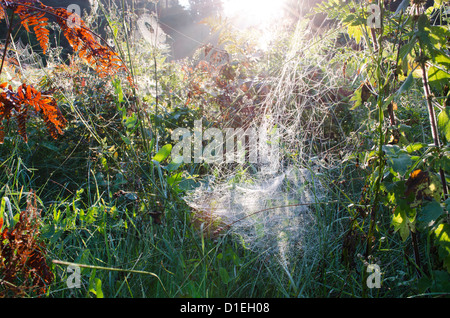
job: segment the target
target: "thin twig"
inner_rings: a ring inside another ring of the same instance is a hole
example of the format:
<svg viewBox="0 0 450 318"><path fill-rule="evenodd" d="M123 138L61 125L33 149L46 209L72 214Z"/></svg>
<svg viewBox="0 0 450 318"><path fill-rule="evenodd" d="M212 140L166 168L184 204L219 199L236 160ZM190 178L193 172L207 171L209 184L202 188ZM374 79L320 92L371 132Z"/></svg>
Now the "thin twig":
<svg viewBox="0 0 450 318"><path fill-rule="evenodd" d="M134 273L139 274L150 275L156 278L157 278L166 294L167 294L167 292L162 282L159 277L159 276L154 273L146 271L136 270L124 269L108 267L90 265L75 263L57 260L52 260L53 263L56 264L68 266L77 266L75 267L94 269L111 271L122 272Z"/></svg>
<svg viewBox="0 0 450 318"><path fill-rule="evenodd" d="M9 41L12 30L12 24L14 17L15 13L13 12L12 12L11 19L8 21L6 22L10 25L8 25L8 29L6 37L6 39L2 61L0 67L0 74L1 74L3 69L4 63L6 57L8 46L10 41ZM7 16L5 12L5 17ZM6 13L6 10L5 11Z"/></svg>

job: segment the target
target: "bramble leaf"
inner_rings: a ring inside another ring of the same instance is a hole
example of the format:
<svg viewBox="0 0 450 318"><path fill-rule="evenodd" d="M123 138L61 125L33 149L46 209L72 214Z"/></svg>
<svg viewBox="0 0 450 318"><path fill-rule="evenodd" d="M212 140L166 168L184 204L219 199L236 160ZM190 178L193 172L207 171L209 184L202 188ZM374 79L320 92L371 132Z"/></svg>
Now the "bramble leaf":
<svg viewBox="0 0 450 318"><path fill-rule="evenodd" d="M448 224L440 224L436 229L434 232L435 240L436 244L439 246L439 252L438 252L440 257L443 262L443 266L446 267L448 272L450 273L450 225Z"/></svg>
<svg viewBox="0 0 450 318"><path fill-rule="evenodd" d="M424 205L418 217L417 218L418 221L424 225L422 226L428 227L432 226L436 221L443 213L444 212L440 204L435 200L434 200Z"/></svg>
<svg viewBox="0 0 450 318"><path fill-rule="evenodd" d="M449 141L450 143L450 106L447 106L446 108L442 110L438 117L438 126L440 130L444 135L448 143Z"/></svg>

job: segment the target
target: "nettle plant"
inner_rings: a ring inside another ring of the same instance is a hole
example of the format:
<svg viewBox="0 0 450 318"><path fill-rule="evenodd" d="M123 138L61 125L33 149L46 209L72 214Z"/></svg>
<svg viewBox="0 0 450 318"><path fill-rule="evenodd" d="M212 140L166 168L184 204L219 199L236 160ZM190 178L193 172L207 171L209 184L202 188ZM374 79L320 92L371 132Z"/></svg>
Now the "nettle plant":
<svg viewBox="0 0 450 318"><path fill-rule="evenodd" d="M127 68L121 58L107 44L103 45L100 37L88 28L79 15L64 8L55 8L47 6L36 0L18 0L12 1L0 0L0 22L6 22L7 32L0 68L0 76L6 61L8 49L13 31L21 25L29 33L34 33L44 54L46 54L49 46L49 36L50 32L48 29L49 17L53 18L61 29L63 34L75 52L92 67L93 67L100 77L110 77L122 71L129 73ZM51 136L56 139L58 134L62 134L67 122L58 107L52 91L40 91L31 84L25 83L14 89L12 83L5 82L0 84L0 144L4 142L5 126L9 124L11 117L17 121L19 135L27 142L26 124L28 119L33 113L42 118ZM128 75L128 81L133 85L132 79Z"/></svg>
<svg viewBox="0 0 450 318"><path fill-rule="evenodd" d="M364 167L367 177L363 193L364 205L358 205L350 233L368 223L367 231L359 236L365 238L365 262L370 262L379 243L376 233L380 231L379 221L388 217L391 225L404 242L410 241L414 255L414 269L419 277L423 290L441 291L447 288L443 285L450 277L450 238L448 182L450 173L450 94L449 90L450 74L449 30L447 7L444 1L434 1L433 7L425 8L426 2L421 0L402 1L394 13L384 6L388 1L350 1L330 0L319 5L320 11L328 13L329 17L338 20L346 29L348 34L359 43L364 43L365 49L359 60L355 62L357 71L354 81L361 83L353 95L354 109L364 104L374 114L371 119L376 125L376 129L367 133L372 139L373 149L353 154ZM413 104L425 105L427 118L423 118L421 126L430 128L421 141L413 137L415 128L401 115ZM427 242L426 246L421 245L420 233ZM424 254L428 256L427 261L422 260Z"/></svg>

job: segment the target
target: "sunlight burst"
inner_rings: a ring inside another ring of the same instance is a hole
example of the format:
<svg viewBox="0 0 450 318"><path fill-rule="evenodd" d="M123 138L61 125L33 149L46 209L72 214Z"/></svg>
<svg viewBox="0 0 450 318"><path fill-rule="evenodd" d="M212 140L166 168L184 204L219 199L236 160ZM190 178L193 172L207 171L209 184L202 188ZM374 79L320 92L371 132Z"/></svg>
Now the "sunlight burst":
<svg viewBox="0 0 450 318"><path fill-rule="evenodd" d="M257 28L260 32L258 43L259 49L266 50L275 36L276 32L276 26L282 22L285 11L285 0L223 0L223 11L224 15L233 20L235 25L240 28Z"/></svg>
<svg viewBox="0 0 450 318"><path fill-rule="evenodd" d="M256 26L267 27L276 22L276 20L281 18L283 14L284 0L273 1L275 0L224 0L223 3L224 14L229 17L237 19L248 26Z"/></svg>

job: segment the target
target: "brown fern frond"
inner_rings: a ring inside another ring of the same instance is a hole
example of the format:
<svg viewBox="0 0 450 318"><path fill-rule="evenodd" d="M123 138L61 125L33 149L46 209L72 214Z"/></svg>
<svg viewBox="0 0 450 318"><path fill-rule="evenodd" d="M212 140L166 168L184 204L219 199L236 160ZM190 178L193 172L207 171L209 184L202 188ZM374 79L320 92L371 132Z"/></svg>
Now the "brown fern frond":
<svg viewBox="0 0 450 318"><path fill-rule="evenodd" d="M0 11L0 19L6 15L4 8L13 10L19 17L23 26L27 32L31 32L31 25L41 46L45 54L48 48L49 38L49 30L47 29L48 21L46 15L50 15L56 18L56 22L60 27L64 35L75 52L93 67L101 77L105 77L114 75L122 71L129 73L128 69L122 59L107 45L102 45L100 42L102 38L88 28L83 20L75 13L70 12L64 8L54 8L43 4L37 0L0 0L0 7L4 11ZM131 85L135 86L130 75L127 78Z"/></svg>
<svg viewBox="0 0 450 318"><path fill-rule="evenodd" d="M53 281L54 276L47 264L45 258L45 247L39 240L40 230L39 232L40 222L39 212L37 209L36 198L34 194L30 194L27 201L27 206L26 210L21 212L19 222L15 224L12 229L5 228L0 234L0 276L3 278L0 281L0 297L9 296L21 296L29 291L36 290L38 294L42 294L46 292L48 285Z"/></svg>
<svg viewBox="0 0 450 318"><path fill-rule="evenodd" d="M108 46L100 44L94 35L86 26L82 19L74 13L69 12L63 8L49 8L57 18L57 22L63 32L64 35L74 50L84 60L95 68L98 74L102 77L110 76L115 74L122 70L128 72L127 68L116 52L115 52ZM77 23L72 22L74 19ZM68 23L69 21L73 23Z"/></svg>
<svg viewBox="0 0 450 318"><path fill-rule="evenodd" d="M0 144L2 144L4 140L4 122L5 120L8 124L12 113L12 112L15 108L14 94L12 94L12 88L9 84L8 90L7 88L6 90L7 83L2 83L1 85L0 83L0 88L7 91L5 91L0 93L0 132L1 130L0 139Z"/></svg>
<svg viewBox="0 0 450 318"><path fill-rule="evenodd" d="M40 113L49 132L51 136L56 140L59 134L63 134L63 130L67 123L67 121L64 117L59 109L55 100L51 97L47 97L37 101L36 105L37 104L40 110Z"/></svg>
<svg viewBox="0 0 450 318"><path fill-rule="evenodd" d="M84 60L92 66L101 77L110 77L122 71L127 73L127 79L131 86L136 87L123 60L109 46L100 44L101 38L90 30L79 16L62 8L54 8L43 4L37 0L0 0L0 20L7 18L6 9L13 12L11 19L18 15L21 24L29 34L33 30L45 55L49 44L48 15L54 16L64 35L75 52ZM67 122L57 106L55 99L49 94L45 94L38 91L31 86L22 84L15 93L11 86L5 83L0 85L0 145L4 140L4 133L5 123L9 124L10 118L15 116L18 126L19 133L27 142L26 125L30 110L41 116L50 134L54 138L61 134ZM0 73L3 67L6 55L4 54L0 68ZM13 26L12 21L10 21L9 32Z"/></svg>
<svg viewBox="0 0 450 318"><path fill-rule="evenodd" d="M45 15L45 6L38 1L19 1L20 5L17 5L14 11L14 13L18 15L20 19L22 24L28 33L31 33L30 27L33 27L34 32L40 45L42 49L44 54L45 54L48 48L49 40L48 36L50 32L47 28L48 22L47 24L48 19Z"/></svg>
<svg viewBox="0 0 450 318"><path fill-rule="evenodd" d="M4 19L6 15L6 13L4 9L0 3L0 21Z"/></svg>
<svg viewBox="0 0 450 318"><path fill-rule="evenodd" d="M21 107L20 111L16 116L16 117L18 128L19 135L23 138L26 143L28 141L26 129L27 113L28 110L27 107Z"/></svg>
<svg viewBox="0 0 450 318"><path fill-rule="evenodd" d="M67 121L62 114L59 109L55 100L52 96L44 94L38 91L33 87L29 85L23 84L18 90L18 95L22 103L33 107L35 113L41 115L48 130L51 136L56 139L58 135L63 133L62 129L67 125Z"/></svg>
<svg viewBox="0 0 450 318"><path fill-rule="evenodd" d="M52 96L44 94L38 91L30 85L22 84L15 93L10 85L6 89L6 83L2 83L0 87L3 91L0 95L0 144L3 143L4 131L3 121L5 120L8 124L11 117L15 116L18 126L20 136L27 142L26 124L28 117L28 111L32 111L41 116L51 136L55 139L57 138L58 134L62 134L67 122L59 109L55 100Z"/></svg>

